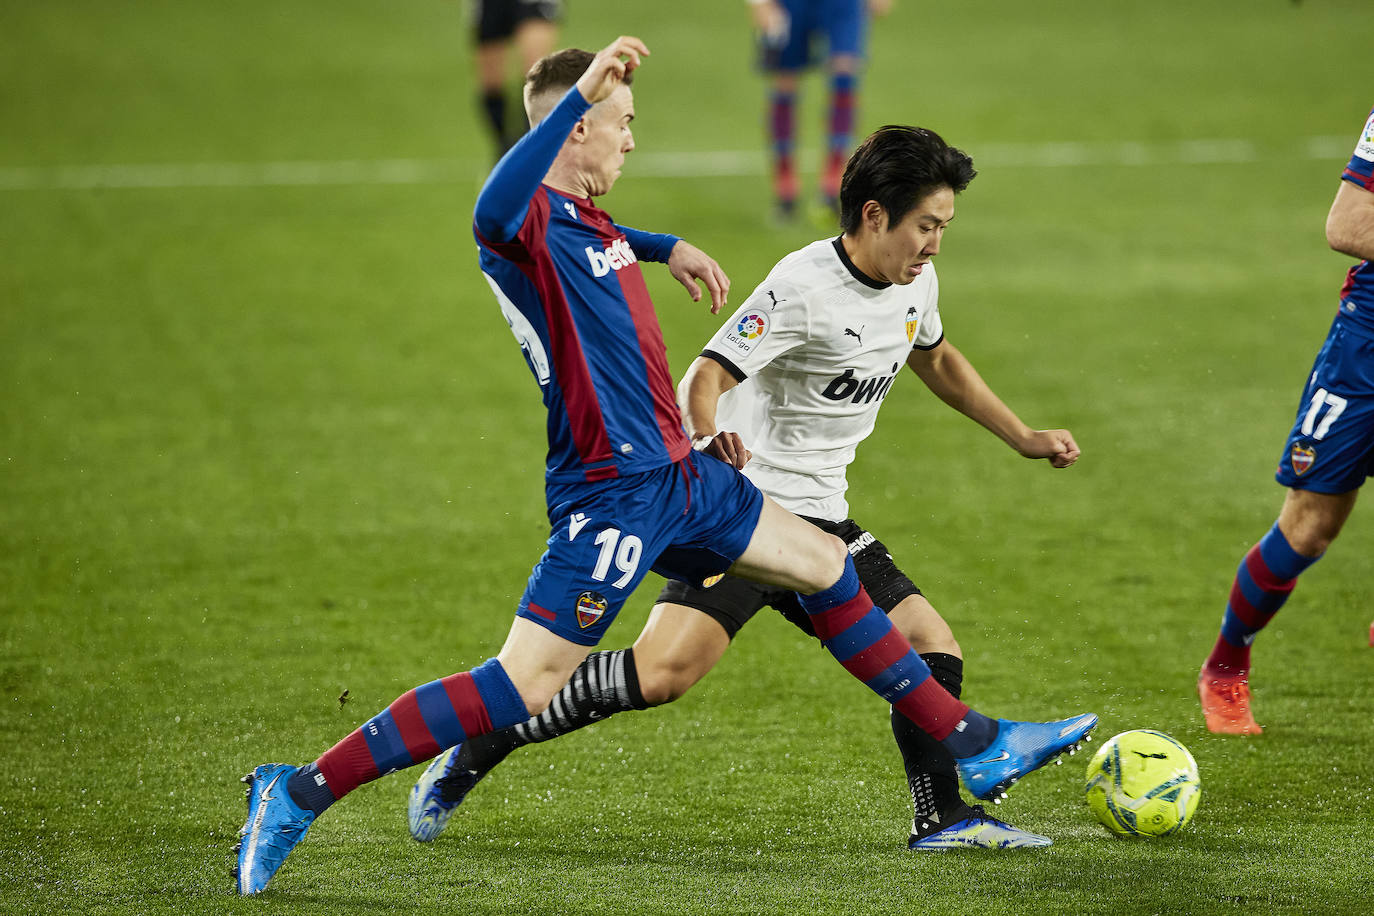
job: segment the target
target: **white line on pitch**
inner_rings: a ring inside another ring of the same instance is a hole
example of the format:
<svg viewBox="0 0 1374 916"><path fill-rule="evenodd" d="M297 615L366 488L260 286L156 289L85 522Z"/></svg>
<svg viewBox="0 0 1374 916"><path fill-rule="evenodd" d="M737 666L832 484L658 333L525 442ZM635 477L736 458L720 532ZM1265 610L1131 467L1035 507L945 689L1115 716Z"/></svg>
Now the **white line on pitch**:
<svg viewBox="0 0 1374 916"><path fill-rule="evenodd" d="M360 185L414 185L480 181L484 166L470 159L383 159L375 160L170 163L13 167L0 167L0 191L57 190ZM1247 140L1204 139L1167 142L1117 141L1088 142L992 143L966 147L981 167L1040 168L1095 166L1126 167L1158 165L1237 164L1269 160L1316 159L1339 160L1349 153L1350 138L1328 136L1306 138L1284 149L1265 148ZM763 150L722 150L635 153L626 176L668 179L764 175L767 165Z"/></svg>

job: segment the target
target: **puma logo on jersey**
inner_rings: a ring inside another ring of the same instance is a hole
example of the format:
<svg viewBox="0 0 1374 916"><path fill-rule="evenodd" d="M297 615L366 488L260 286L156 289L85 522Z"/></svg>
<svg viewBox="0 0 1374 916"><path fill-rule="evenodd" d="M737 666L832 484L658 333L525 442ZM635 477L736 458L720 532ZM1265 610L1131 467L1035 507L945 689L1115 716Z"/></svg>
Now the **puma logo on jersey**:
<svg viewBox="0 0 1374 916"><path fill-rule="evenodd" d="M775 309L780 302L789 301L785 299L780 300L777 298L772 290L768 290L767 293L771 301L770 310Z"/></svg>
<svg viewBox="0 0 1374 916"><path fill-rule="evenodd" d="M617 239L607 245L603 253L588 245L585 249L594 276L598 278L606 276L613 270L618 271L637 262L637 258L626 240L622 239Z"/></svg>
<svg viewBox="0 0 1374 916"><path fill-rule="evenodd" d="M845 336L851 336L857 339L862 346L862 340L861 333L864 327L862 324L858 332L857 332L850 328L846 327L844 331Z"/></svg>
<svg viewBox="0 0 1374 916"><path fill-rule="evenodd" d="M843 374L831 380L822 393L825 398L835 401L849 400L856 404L870 402L883 399L890 389L896 378L896 374L860 379L855 377L854 369L846 369Z"/></svg>

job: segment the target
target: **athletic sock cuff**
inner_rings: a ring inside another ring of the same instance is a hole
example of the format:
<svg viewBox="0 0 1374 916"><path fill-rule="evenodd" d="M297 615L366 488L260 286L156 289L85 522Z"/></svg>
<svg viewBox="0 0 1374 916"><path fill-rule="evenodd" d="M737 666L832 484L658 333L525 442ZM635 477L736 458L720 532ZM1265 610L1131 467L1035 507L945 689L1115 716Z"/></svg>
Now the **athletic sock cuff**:
<svg viewBox="0 0 1374 916"><path fill-rule="evenodd" d="M497 658L492 658L471 671L472 678L484 705L493 730L499 730L525 721L530 717L524 701Z"/></svg>
<svg viewBox="0 0 1374 916"><path fill-rule="evenodd" d="M854 598L858 593L861 585L851 556L846 554L843 572L837 581L830 587L814 594L798 596L807 614L815 614L840 605Z"/></svg>
<svg viewBox="0 0 1374 916"><path fill-rule="evenodd" d="M1298 553L1287 540L1276 522L1270 530L1259 542L1260 554L1265 566L1277 577L1283 580L1295 579L1300 573L1321 557L1308 557Z"/></svg>
<svg viewBox="0 0 1374 916"><path fill-rule="evenodd" d="M623 650L623 674L626 693L631 709L638 710L648 709L648 705L642 694L638 678L637 669L634 658L633 647Z"/></svg>

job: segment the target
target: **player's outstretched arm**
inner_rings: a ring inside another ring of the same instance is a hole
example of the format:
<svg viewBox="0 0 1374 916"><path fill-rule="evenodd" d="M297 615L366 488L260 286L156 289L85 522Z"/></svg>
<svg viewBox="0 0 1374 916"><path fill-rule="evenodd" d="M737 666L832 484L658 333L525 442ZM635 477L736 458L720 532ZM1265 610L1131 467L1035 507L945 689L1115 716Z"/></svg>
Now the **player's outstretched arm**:
<svg viewBox="0 0 1374 916"><path fill-rule="evenodd" d="M1342 180L1327 218L1326 235L1331 248L1344 254L1366 260L1374 260L1374 193L1351 182Z"/></svg>
<svg viewBox="0 0 1374 916"><path fill-rule="evenodd" d="M731 281L716 261L700 249L680 239L674 246L667 263L670 272L686 289L694 302L700 301L702 296L700 283L704 283L710 294L711 314L718 314L726 303Z"/></svg>
<svg viewBox="0 0 1374 916"><path fill-rule="evenodd" d="M1068 430L1036 430L1029 427L995 394L964 355L946 339L930 350L913 349L906 363L926 386L947 404L988 429L1026 458L1047 458L1055 468L1066 468L1078 459L1080 451Z"/></svg>
<svg viewBox="0 0 1374 916"><path fill-rule="evenodd" d="M695 448L741 469L752 456L737 433L719 431L716 426L716 416L718 401L723 394L739 383L720 363L708 357L700 356L694 360L678 387L678 400L683 416L685 429Z"/></svg>

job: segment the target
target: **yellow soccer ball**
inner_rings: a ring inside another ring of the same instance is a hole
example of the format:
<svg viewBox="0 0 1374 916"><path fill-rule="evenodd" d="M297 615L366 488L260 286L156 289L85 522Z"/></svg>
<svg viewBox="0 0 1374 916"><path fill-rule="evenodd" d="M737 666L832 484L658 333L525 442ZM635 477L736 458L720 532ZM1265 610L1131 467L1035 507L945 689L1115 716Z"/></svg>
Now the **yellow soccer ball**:
<svg viewBox="0 0 1374 916"><path fill-rule="evenodd" d="M1086 803L1099 822L1116 835L1155 837L1171 834L1185 826L1193 817L1201 797L1200 777L1196 763L1190 752L1178 741L1158 731L1141 729L1124 732L1108 740L1096 753L1088 765L1085 786Z"/></svg>

